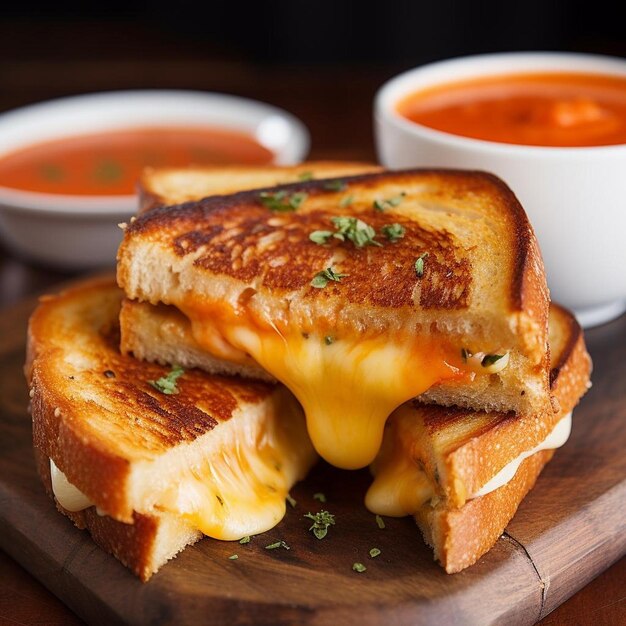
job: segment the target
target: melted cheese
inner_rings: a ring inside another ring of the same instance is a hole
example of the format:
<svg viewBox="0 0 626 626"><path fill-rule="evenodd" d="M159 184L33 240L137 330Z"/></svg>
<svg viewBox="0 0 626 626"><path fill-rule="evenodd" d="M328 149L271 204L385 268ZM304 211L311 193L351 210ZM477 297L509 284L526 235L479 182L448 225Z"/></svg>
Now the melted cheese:
<svg viewBox="0 0 626 626"><path fill-rule="evenodd" d="M318 453L331 464L344 469L356 469L366 466L373 461L381 445L384 425L389 415L402 403L424 392L434 384L444 380L463 377L460 352L428 337L418 336L359 338L312 333L308 334L290 328L280 329L276 326L262 327L244 315L228 315L222 306L197 308L188 303L179 307L191 322L193 336L201 347L217 357L242 362L248 355L291 390L304 408L309 434Z"/></svg>
<svg viewBox="0 0 626 626"><path fill-rule="evenodd" d="M52 459L50 459L50 468L52 489L55 497L58 502L62 507L71 512L77 512L93 506L93 502L81 491L71 483L69 481L66 476L56 465Z"/></svg>
<svg viewBox="0 0 626 626"><path fill-rule="evenodd" d="M285 502L288 492L295 482L303 478L317 458L307 434L304 420L299 412L284 409L267 416L260 428L249 428L245 415L236 418L237 424L229 423L232 436L217 449L208 453L201 463L173 477L166 477L166 487L158 493L151 507L140 512L149 514L155 510L168 512L184 518L194 527L210 537L225 540L233 540L267 531L275 526L284 516L286 507ZM60 505L71 511L79 511L95 504L68 480L50 459L53 492ZM98 514L107 514L99 509Z"/></svg>
<svg viewBox="0 0 626 626"><path fill-rule="evenodd" d="M556 449L564 445L567 441L571 432L571 412L562 418L544 440L537 446L532 449L522 453L515 459L509 463L475 493L467 499L471 499L485 495L508 483L515 475L522 462L527 458L540 451Z"/></svg>
<svg viewBox="0 0 626 626"><path fill-rule="evenodd" d="M245 431L244 418L232 444L223 446L216 454L212 454L199 465L189 469L159 497L158 508L180 515L206 535L223 540L233 540L267 531L279 523L285 514L287 493L293 484L303 478L315 459L315 455L306 431L304 420L293 414L283 415L284 425L269 424L260 437Z"/></svg>
<svg viewBox="0 0 626 626"><path fill-rule="evenodd" d="M406 440L406 433L411 431L400 428L389 429L389 434L386 433L380 453L372 467L375 478L366 495L365 504L370 511L377 514L398 517L415 514L424 504L433 499L437 500L436 490L426 473L414 460L412 442ZM571 412L561 419L543 441L535 447L522 453L509 463L482 487L468 498L468 500L485 495L507 484L515 475L523 460L542 450L555 449L562 446L568 439L571 429ZM411 418L411 411L400 411L396 416L396 427Z"/></svg>

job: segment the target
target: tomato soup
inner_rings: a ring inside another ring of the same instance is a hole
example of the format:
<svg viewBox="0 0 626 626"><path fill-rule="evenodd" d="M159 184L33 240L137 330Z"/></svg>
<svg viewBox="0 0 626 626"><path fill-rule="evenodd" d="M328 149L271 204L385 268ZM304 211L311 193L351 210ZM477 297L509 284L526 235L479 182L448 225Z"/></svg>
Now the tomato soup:
<svg viewBox="0 0 626 626"><path fill-rule="evenodd" d="M626 77L581 73L553 73L497 75L441 85L413 93L398 103L397 110L405 118L424 126L461 136L502 143L525 145L575 147L626 144Z"/></svg>
<svg viewBox="0 0 626 626"><path fill-rule="evenodd" d="M239 164L266 164L271 162L274 155L248 135L238 132L202 127L151 127L121 130L76 136L35 144L0 157L0 186L35 192L78 195L124 195L134 193L136 182L144 166L171 166Z"/></svg>

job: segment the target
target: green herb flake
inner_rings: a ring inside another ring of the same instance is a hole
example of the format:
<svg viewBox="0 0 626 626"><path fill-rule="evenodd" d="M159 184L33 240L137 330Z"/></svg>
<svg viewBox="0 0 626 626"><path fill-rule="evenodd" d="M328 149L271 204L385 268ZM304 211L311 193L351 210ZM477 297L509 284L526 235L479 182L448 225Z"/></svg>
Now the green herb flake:
<svg viewBox="0 0 626 626"><path fill-rule="evenodd" d="M240 539L239 543L243 545L250 543L251 539L251 536L246 536L241 539Z"/></svg>
<svg viewBox="0 0 626 626"><path fill-rule="evenodd" d="M329 335L327 336L325 336L324 341L326 345L330 345L335 342L335 338L333 336Z"/></svg>
<svg viewBox="0 0 626 626"><path fill-rule="evenodd" d="M239 558L237 554L234 554L230 556L227 558L230 560L237 560Z"/></svg>
<svg viewBox="0 0 626 626"><path fill-rule="evenodd" d="M429 253L422 253L416 260L414 266L417 277L421 278L424 273L424 260L428 257Z"/></svg>
<svg viewBox="0 0 626 626"><path fill-rule="evenodd" d="M382 233L389 241L394 242L401 239L405 236L406 229L401 225L397 223L392 223L394 224L384 225L381 230Z"/></svg>
<svg viewBox="0 0 626 626"><path fill-rule="evenodd" d="M380 515L377 514L375 517L376 523L379 529L385 529L385 523L383 519Z"/></svg>
<svg viewBox="0 0 626 626"><path fill-rule="evenodd" d="M333 237L332 231L322 230L317 230L310 233L309 238L311 241L319 245L323 245L328 243L329 239Z"/></svg>
<svg viewBox="0 0 626 626"><path fill-rule="evenodd" d="M312 531L316 538L320 540L326 537L328 529L331 525L335 525L335 516L327 511L323 510L314 514L309 512L304 517L314 521L308 531Z"/></svg>
<svg viewBox="0 0 626 626"><path fill-rule="evenodd" d="M481 364L484 367L488 367L492 365L497 362L504 357L504 354L500 355L498 354L488 354L482 359Z"/></svg>
<svg viewBox="0 0 626 626"><path fill-rule="evenodd" d="M375 199L373 202L373 207L376 211L380 212L384 212L386 209L396 207L400 205L406 195L406 192L402 192L397 196L386 199Z"/></svg>
<svg viewBox="0 0 626 626"><path fill-rule="evenodd" d="M341 199L340 203L339 201L339 206L343 208L344 208L353 204L354 200L354 196L352 195L348 195Z"/></svg>
<svg viewBox="0 0 626 626"><path fill-rule="evenodd" d="M355 217L341 216L330 218L336 228L336 232L333 236L341 241L350 240L357 248L361 248L367 245L382 246L382 244L374 240L376 233L375 229L363 221Z"/></svg>
<svg viewBox="0 0 626 626"><path fill-rule="evenodd" d="M377 548L373 548L369 550L369 554L371 558L375 558L381 554L381 550Z"/></svg>
<svg viewBox="0 0 626 626"><path fill-rule="evenodd" d="M325 190L332 191L343 191L347 189L347 184L342 180L333 180L326 182L323 186Z"/></svg>
<svg viewBox="0 0 626 626"><path fill-rule="evenodd" d="M177 365L174 365L171 371L166 376L162 377L155 381L148 381L150 385L165 395L174 395L179 393L177 385L177 380L183 375L185 370L181 367Z"/></svg>
<svg viewBox="0 0 626 626"><path fill-rule="evenodd" d="M273 193L269 192L261 192L259 195L260 202L266 207L272 211L277 212L291 212L297 210L308 197L308 194L304 192L299 192L289 195L284 190Z"/></svg>
<svg viewBox="0 0 626 626"><path fill-rule="evenodd" d="M327 499L324 493L318 492L313 495L313 498L318 501L322 503L326 503L327 501Z"/></svg>
<svg viewBox="0 0 626 626"><path fill-rule="evenodd" d="M280 540L280 541L275 542L266 546L265 547L266 550L271 550L275 549L282 548L286 550L290 550L290 546L284 541Z"/></svg>
<svg viewBox="0 0 626 626"><path fill-rule="evenodd" d="M352 570L358 573L362 573L366 571L367 567L362 564L363 563L355 562L352 567Z"/></svg>
<svg viewBox="0 0 626 626"><path fill-rule="evenodd" d="M331 266L322 271L317 273L313 279L311 280L310 285L316 288L325 288L329 282L340 282L342 278L346 277L349 275L335 272Z"/></svg>
<svg viewBox="0 0 626 626"><path fill-rule="evenodd" d="M286 499L292 508L295 508L297 504L297 502L289 493L286 495Z"/></svg>
<svg viewBox="0 0 626 626"><path fill-rule="evenodd" d="M298 177L299 180L304 182L308 181L313 180L315 174L311 171L304 171L299 174Z"/></svg>
<svg viewBox="0 0 626 626"><path fill-rule="evenodd" d="M43 164L40 168L40 173L43 178L49 181L59 181L65 179L65 172L61 166L51 163Z"/></svg>
<svg viewBox="0 0 626 626"><path fill-rule="evenodd" d="M109 159L101 161L97 164L94 173L96 180L106 183L116 182L123 177L123 168L118 162Z"/></svg>

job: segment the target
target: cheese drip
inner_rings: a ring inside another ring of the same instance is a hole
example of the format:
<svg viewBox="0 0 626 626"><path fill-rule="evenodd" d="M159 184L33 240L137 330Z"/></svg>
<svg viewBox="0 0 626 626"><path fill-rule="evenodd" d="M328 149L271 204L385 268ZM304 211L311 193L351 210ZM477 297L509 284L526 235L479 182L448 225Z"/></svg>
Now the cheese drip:
<svg viewBox="0 0 626 626"><path fill-rule="evenodd" d="M216 453L207 456L201 464L187 470L158 500L158 508L180 515L207 536L223 540L236 540L248 535L258 534L273 528L285 515L287 494L293 484L304 477L316 457L306 431L304 420L297 414L280 415L277 420L269 422L261 433L252 433L246 427L244 415L240 421L235 436Z"/></svg>
<svg viewBox="0 0 626 626"><path fill-rule="evenodd" d="M432 499L437 500L437 489L422 467L415 459L414 448L418 443L417 439L407 442L407 434L412 433L419 438L420 429L411 430L418 425L415 416L408 406L400 408L394 416L393 427L386 432L381 451L371 467L374 479L366 495L365 502L368 509L376 514L399 517L417 513L419 509ZM477 491L466 499L470 500L485 495L507 484L515 475L523 460L542 450L555 449L562 446L568 439L571 429L571 413L567 413L541 443L529 450L523 452L505 466Z"/></svg>
<svg viewBox="0 0 626 626"><path fill-rule="evenodd" d="M466 376L461 370L459 352L427 337L412 336L363 338L305 333L291 329L261 328L244 315L225 315L223 310L207 308L203 310L183 306L179 307L191 322L193 336L201 347L219 358L242 363L248 355L291 390L304 408L309 435L317 452L331 464L344 469L357 469L371 464L381 445L384 425L389 415L402 403L424 392L434 384L444 380Z"/></svg>
<svg viewBox="0 0 626 626"><path fill-rule="evenodd" d="M172 476L165 475L159 483L161 487L137 497L143 504L133 505L140 513L149 514L160 511L166 512L182 517L207 536L223 540L235 540L269 530L281 521L285 513L285 498L293 484L304 477L317 458L307 433L304 418L294 399L285 399L278 409L269 409L259 426L250 426L245 414L234 417L226 424L217 428L228 428L228 435L221 438L220 445L208 450L201 462L188 467ZM95 504L65 477L50 458L53 492L58 502L69 511L83 510ZM208 437L219 437L218 432L211 432ZM99 515L107 513L98 509Z"/></svg>

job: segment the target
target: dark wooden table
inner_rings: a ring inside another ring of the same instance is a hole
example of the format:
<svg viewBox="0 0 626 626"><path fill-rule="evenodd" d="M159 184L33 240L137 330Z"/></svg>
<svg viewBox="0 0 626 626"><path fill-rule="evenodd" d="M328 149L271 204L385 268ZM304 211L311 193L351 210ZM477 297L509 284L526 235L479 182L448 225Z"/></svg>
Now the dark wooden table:
<svg viewBox="0 0 626 626"><path fill-rule="evenodd" d="M402 68L259 67L237 59L223 60L182 55L177 58L161 58L152 45L144 57L100 59L58 55L36 59L14 58L0 64L0 111L39 100L76 93L120 88L157 87L188 88L227 92L260 99L288 109L304 121L312 134L311 158L341 158L371 160L375 158L371 126L371 102L377 86ZM76 616L6 554L0 552L0 624L34 624L65 625L82 623ZM613 625L626 622L626 560L622 559L542 621L542 625L573 624ZM26 296L72 277L69 273L30 264L11 255L0 244L0 308L11 305ZM25 25L14 24L10 30L0 25L0 51L19 40ZM135 46L142 44L140 37Z"/></svg>

